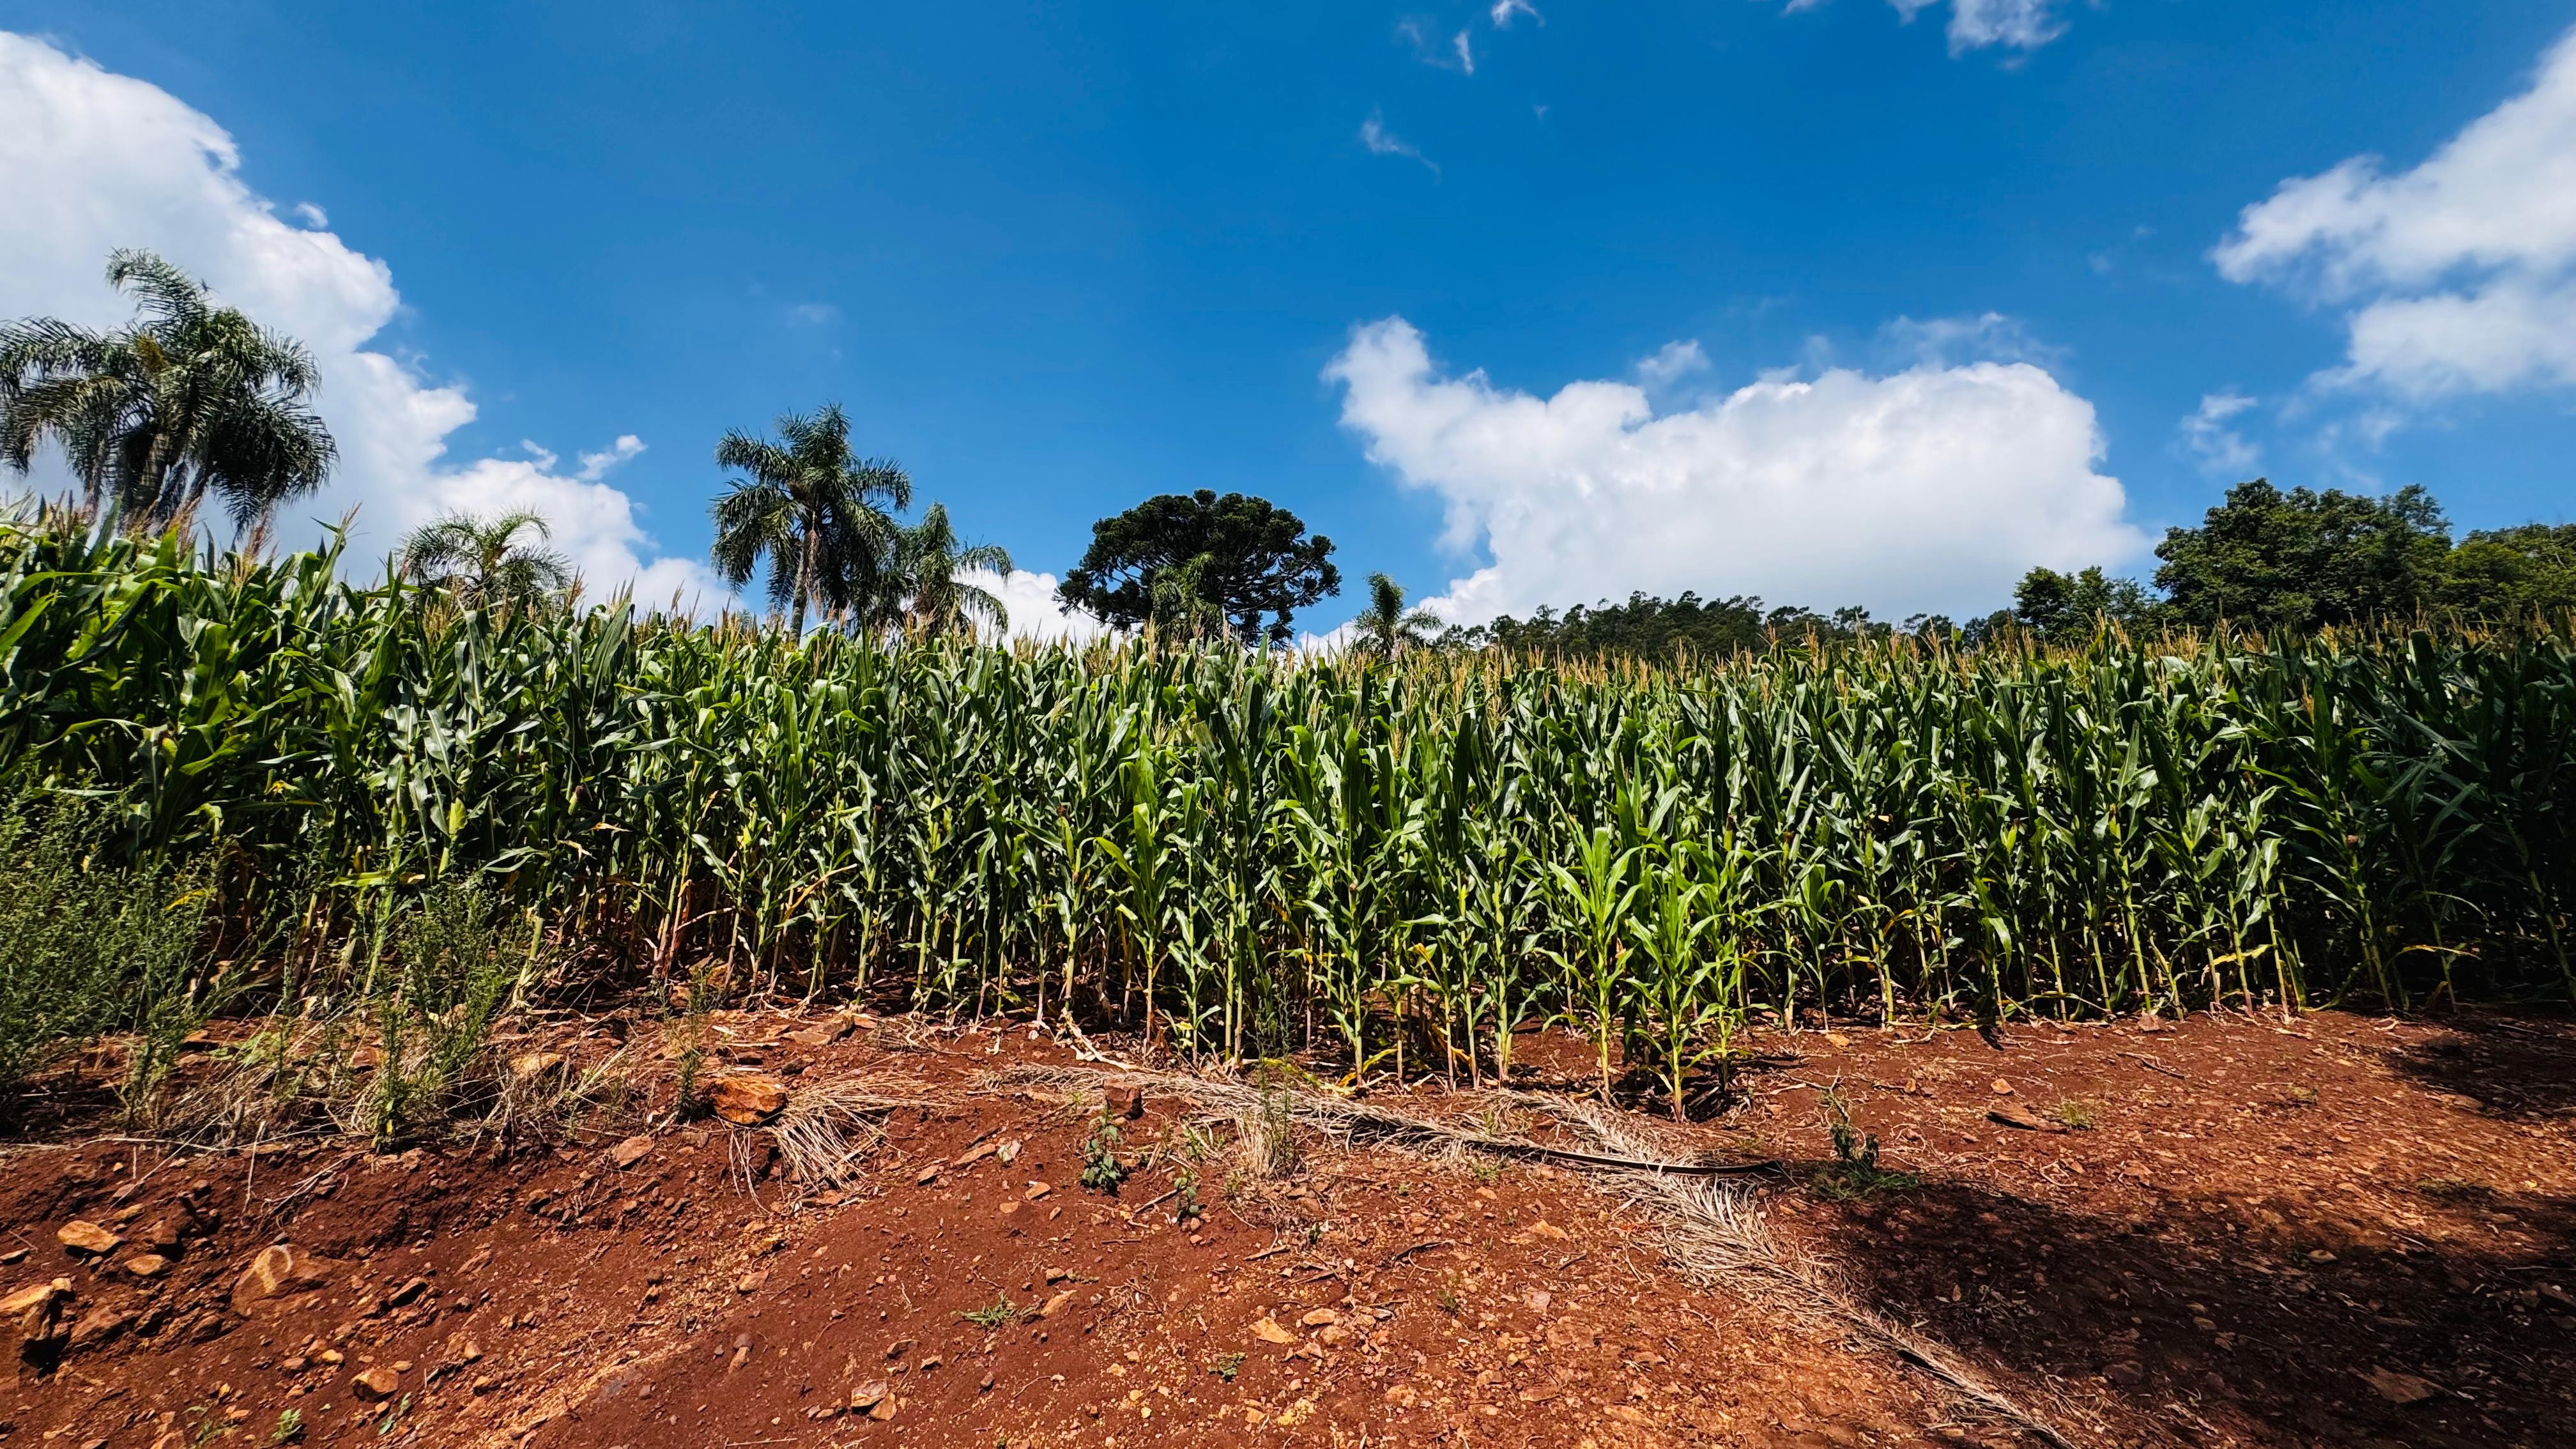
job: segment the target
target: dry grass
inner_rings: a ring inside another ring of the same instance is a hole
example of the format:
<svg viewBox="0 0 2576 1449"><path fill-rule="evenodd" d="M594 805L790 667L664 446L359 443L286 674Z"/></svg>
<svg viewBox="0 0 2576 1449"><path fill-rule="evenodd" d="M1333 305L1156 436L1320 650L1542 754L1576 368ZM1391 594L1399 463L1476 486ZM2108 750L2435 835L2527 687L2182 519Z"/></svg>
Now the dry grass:
<svg viewBox="0 0 2576 1449"><path fill-rule="evenodd" d="M2066 1435L1944 1346L1859 1302L1824 1263L1784 1245L1771 1234L1749 1173L1767 1174L1772 1164L1730 1164L1683 1160L1640 1128L1586 1103L1530 1094L1496 1095L1474 1126L1464 1127L1424 1115L1281 1085L1256 1088L1224 1080L1158 1072L1033 1068L1002 1074L1008 1085L1073 1087L1099 1078L1182 1096L1240 1123L1271 1113L1343 1141L1362 1140L1437 1157L1466 1153L1543 1158L1580 1169L1662 1224L1669 1261L1695 1281L1732 1290L1792 1316L1845 1334L1924 1371L1973 1409L2062 1449L2076 1449ZM1559 1126L1586 1145L1574 1150L1500 1135L1510 1122L1506 1107L1516 1107Z"/></svg>

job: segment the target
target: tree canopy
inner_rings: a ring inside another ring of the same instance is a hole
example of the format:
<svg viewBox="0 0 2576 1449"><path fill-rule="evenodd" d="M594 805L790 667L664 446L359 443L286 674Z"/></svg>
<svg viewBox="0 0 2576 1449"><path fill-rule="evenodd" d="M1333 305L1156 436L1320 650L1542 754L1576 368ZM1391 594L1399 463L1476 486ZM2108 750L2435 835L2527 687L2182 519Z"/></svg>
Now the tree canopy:
<svg viewBox="0 0 2576 1449"><path fill-rule="evenodd" d="M105 271L109 283L136 298L136 318L125 327L102 333L48 317L0 324L0 460L23 475L46 440L60 445L92 508L110 501L137 524L157 526L184 516L211 492L240 524L262 519L281 501L320 487L337 459L334 440L308 401L319 386L318 367L301 342L258 326L237 309L217 305L203 284L149 251L115 251Z"/></svg>
<svg viewBox="0 0 2576 1449"><path fill-rule="evenodd" d="M2203 629L2223 621L2254 627L2300 630L2410 614L2437 599L2452 549L2441 508L2424 488L2412 485L2384 497L2297 488L2285 493L2261 478L2231 488L2222 504L2207 511L2200 528L2170 528L2155 552L2162 563L2155 574L2171 623Z"/></svg>
<svg viewBox="0 0 2576 1449"><path fill-rule="evenodd" d="M1058 588L1059 600L1125 629L1153 624L1193 632L1196 614L1221 617L1227 630L1244 643L1288 643L1294 612L1340 590L1329 538L1308 534L1298 516L1259 497L1201 489L1192 494L1163 494L1095 524L1090 548Z"/></svg>
<svg viewBox="0 0 2576 1449"><path fill-rule="evenodd" d="M893 462L860 458L850 444L848 418L836 403L810 415L788 414L778 418L776 440L728 431L714 452L717 465L737 474L714 505L714 566L727 583L740 588L768 560L771 603L792 613L791 630L801 637L809 606L834 615L881 612L899 529L887 509L909 506L912 480Z"/></svg>

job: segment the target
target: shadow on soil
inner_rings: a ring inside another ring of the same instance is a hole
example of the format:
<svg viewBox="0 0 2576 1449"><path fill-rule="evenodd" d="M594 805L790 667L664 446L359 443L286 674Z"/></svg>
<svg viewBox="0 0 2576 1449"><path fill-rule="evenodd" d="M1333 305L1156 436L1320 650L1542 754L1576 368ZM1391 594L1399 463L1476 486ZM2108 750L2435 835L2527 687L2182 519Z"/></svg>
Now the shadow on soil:
<svg viewBox="0 0 2576 1449"><path fill-rule="evenodd" d="M2507 1255L2363 1239L2330 1212L2257 1202L2169 1198L2155 1215L2133 1223L2070 1214L2023 1200L1938 1182L1841 1206L1849 1226L1835 1253L1881 1306L2018 1372L2063 1380L2077 1392L2112 1393L2161 1420L2182 1443L2481 1447L2562 1443L2564 1426L2576 1418L2576 1304L2554 1294L2576 1287L2566 1270L2576 1249L2576 1200L2494 1193L2442 1207L2469 1218L2509 1211L2539 1247Z"/></svg>
<svg viewBox="0 0 2576 1449"><path fill-rule="evenodd" d="M2431 1019L2446 1030L2443 1037L2389 1053L2391 1067L2424 1087L2473 1100L2489 1115L2516 1120L2535 1120L2576 1115L2576 1024L2552 1017L2467 1013Z"/></svg>

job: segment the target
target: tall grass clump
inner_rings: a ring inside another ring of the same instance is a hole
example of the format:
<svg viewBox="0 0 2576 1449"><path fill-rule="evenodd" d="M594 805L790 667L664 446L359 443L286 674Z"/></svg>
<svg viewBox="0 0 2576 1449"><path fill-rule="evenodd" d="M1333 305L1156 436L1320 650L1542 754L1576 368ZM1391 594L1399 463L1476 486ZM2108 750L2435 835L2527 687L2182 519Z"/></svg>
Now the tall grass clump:
<svg viewBox="0 0 2576 1449"><path fill-rule="evenodd" d="M185 1042L220 1003L222 985L196 974L192 959L207 915L208 894L199 875L158 866L124 866L102 851L101 810L91 802L17 792L0 796L0 1101L16 1101L27 1078L91 1038L114 1032L133 1038L120 1091L129 1118L146 1116Z"/></svg>
<svg viewBox="0 0 2576 1449"><path fill-rule="evenodd" d="M1240 1060L1310 1047L1474 1080L1509 1069L1513 1030L1558 1021L1596 1035L1601 1074L1647 1064L1666 1095L1724 1063L1736 1024L1816 1010L2062 1016L2246 1002L2576 995L2568 935L2576 874L2576 650L2561 626L2137 642L2109 633L2076 651L1871 642L1652 668L1415 650L1389 663L1128 644L1013 649L785 633L738 617L696 624L613 606L550 610L414 609L407 586L351 584L332 551L254 558L48 519L0 526L0 775L114 799L104 843L117 861L180 859L223 843L217 935L289 919L299 983L371 970L387 923L442 882L475 885L511 920L543 919L558 990L672 989L692 976L736 993L859 995L937 1010L1119 1018L1182 1053Z"/></svg>

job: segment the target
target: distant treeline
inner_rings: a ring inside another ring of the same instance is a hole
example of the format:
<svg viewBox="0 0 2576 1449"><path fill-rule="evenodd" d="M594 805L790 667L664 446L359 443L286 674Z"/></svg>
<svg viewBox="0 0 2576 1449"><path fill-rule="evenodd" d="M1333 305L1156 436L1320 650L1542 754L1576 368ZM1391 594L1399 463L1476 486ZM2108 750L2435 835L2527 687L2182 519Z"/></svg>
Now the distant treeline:
<svg viewBox="0 0 2576 1449"><path fill-rule="evenodd" d="M1742 596L1706 601L1690 591L1670 600L1635 592L1624 602L1539 610L1527 619L1504 616L1472 629L1451 629L1440 642L1461 647L1497 646L1518 652L1669 658L1677 652L1715 656L1805 641L1911 635L1975 646L2012 631L2055 644L2080 643L2106 622L2136 635L2209 630L2223 623L2266 631L2312 632L2320 628L2431 615L2470 620L2521 619L2576 610L2576 524L2533 524L2474 532L2456 543L2437 501L2419 486L2381 497L2300 488L2286 492L2258 479L2235 487L2198 527L2168 529L2151 584L2089 568L2071 574L2035 567L2020 581L2012 608L1962 622L1937 614L1885 622L1854 606L1823 613Z"/></svg>

